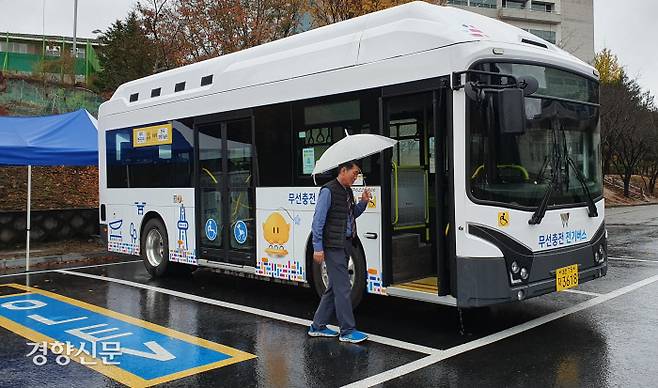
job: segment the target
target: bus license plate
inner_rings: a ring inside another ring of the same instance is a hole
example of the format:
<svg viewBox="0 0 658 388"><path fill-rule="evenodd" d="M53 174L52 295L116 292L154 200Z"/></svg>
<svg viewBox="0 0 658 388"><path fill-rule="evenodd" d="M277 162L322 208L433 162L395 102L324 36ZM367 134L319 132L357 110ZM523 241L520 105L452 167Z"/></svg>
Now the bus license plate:
<svg viewBox="0 0 658 388"><path fill-rule="evenodd" d="M579 278L578 277L578 265L574 264L566 267L558 268L556 271L556 285L557 291L561 291L567 289L575 287L578 285Z"/></svg>

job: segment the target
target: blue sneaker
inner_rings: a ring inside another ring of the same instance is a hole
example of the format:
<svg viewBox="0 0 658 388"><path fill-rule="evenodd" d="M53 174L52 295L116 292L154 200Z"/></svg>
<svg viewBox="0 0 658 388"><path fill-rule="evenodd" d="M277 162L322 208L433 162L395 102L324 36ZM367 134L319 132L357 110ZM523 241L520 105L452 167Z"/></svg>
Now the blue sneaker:
<svg viewBox="0 0 658 388"><path fill-rule="evenodd" d="M343 342L358 343L365 341L368 337L368 335L362 332L355 330L348 334L339 336L339 340Z"/></svg>
<svg viewBox="0 0 658 388"><path fill-rule="evenodd" d="M339 335L339 333L338 332L333 330L326 327L325 328L320 330L314 329L313 325L311 325L308 331L308 335L312 337L335 337Z"/></svg>

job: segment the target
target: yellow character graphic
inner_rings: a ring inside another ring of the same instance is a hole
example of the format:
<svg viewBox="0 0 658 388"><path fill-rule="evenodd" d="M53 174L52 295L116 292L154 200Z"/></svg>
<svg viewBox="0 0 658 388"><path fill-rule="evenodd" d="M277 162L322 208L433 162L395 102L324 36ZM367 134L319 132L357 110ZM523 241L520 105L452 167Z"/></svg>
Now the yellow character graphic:
<svg viewBox="0 0 658 388"><path fill-rule="evenodd" d="M265 249L265 252L271 255L280 256L286 256L289 252L284 248L284 244L288 242L290 233L290 224L286 223L284 217L278 212L273 212L268 217L263 225L264 238L269 243L269 247Z"/></svg>

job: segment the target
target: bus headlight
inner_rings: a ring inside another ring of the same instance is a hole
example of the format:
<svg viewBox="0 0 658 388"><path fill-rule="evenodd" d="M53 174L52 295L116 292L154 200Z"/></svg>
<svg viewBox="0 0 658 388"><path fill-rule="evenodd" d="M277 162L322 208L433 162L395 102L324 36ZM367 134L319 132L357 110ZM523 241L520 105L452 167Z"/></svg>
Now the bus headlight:
<svg viewBox="0 0 658 388"><path fill-rule="evenodd" d="M514 260L511 264L511 270L513 274L517 274L518 273L520 268L517 262L515 261Z"/></svg>
<svg viewBox="0 0 658 388"><path fill-rule="evenodd" d="M520 275L523 280L527 280L528 278L528 271L524 266L520 271Z"/></svg>

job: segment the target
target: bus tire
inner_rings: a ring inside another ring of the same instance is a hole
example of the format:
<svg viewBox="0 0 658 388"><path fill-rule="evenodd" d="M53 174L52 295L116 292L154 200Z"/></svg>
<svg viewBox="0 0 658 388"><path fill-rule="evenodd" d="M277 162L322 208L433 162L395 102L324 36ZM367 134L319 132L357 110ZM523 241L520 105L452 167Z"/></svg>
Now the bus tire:
<svg viewBox="0 0 658 388"><path fill-rule="evenodd" d="M363 252L359 244L356 244L352 250L352 254L348 263L348 270L350 274L352 285L351 296L352 308L356 309L360 303L364 295L366 277L365 260ZM322 297L326 289L326 283L328 280L325 263L323 262L321 266L311 259L313 275L313 285L319 297Z"/></svg>
<svg viewBox="0 0 658 388"><path fill-rule="evenodd" d="M146 269L150 275L154 278L162 277L171 272L173 267L169 261L168 236L165 228L162 222L158 218L153 218L147 222L143 230L141 241L141 255Z"/></svg>

